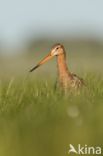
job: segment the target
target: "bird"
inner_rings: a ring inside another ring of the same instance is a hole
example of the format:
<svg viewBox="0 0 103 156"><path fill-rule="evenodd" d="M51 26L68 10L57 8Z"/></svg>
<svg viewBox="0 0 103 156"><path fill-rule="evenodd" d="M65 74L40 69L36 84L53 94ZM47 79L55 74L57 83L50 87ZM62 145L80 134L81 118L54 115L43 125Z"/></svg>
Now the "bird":
<svg viewBox="0 0 103 156"><path fill-rule="evenodd" d="M84 84L84 80L75 74L70 72L70 71L67 65L66 58L66 52L64 46L62 44L58 43L59 44L55 44L51 49L48 55L41 60L37 65L32 68L31 68L29 72L32 72L39 67L44 64L48 61L52 59L52 58L56 56L57 60L58 75L57 84L57 88L60 88L63 92L67 93L65 92L72 90L77 90L83 86Z"/></svg>

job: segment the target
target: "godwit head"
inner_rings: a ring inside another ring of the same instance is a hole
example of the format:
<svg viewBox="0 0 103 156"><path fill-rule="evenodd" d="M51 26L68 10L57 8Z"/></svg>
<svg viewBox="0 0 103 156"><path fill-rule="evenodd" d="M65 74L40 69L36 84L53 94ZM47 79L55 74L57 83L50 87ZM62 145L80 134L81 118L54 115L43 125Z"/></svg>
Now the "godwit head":
<svg viewBox="0 0 103 156"><path fill-rule="evenodd" d="M57 44L53 46L50 51L48 55L43 59L34 67L30 70L30 72L34 71L36 69L51 59L55 56L57 56L58 74L59 76L58 82L60 83L58 83L61 88L66 91L69 88L76 88L76 89L80 87L83 83L82 79L81 79L76 75L71 73L68 69L66 62L66 53L63 45L59 44Z"/></svg>
<svg viewBox="0 0 103 156"><path fill-rule="evenodd" d="M31 72L33 71L37 68L51 59L55 56L61 55L65 55L65 53L64 46L58 43L59 44L55 44L51 49L48 55L43 59L34 67L29 71Z"/></svg>

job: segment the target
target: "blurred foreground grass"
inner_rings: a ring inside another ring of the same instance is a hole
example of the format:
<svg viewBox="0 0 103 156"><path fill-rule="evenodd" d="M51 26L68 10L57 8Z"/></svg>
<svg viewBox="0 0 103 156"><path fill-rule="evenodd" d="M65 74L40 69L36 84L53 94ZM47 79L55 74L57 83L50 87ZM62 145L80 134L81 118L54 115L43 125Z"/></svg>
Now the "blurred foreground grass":
<svg viewBox="0 0 103 156"><path fill-rule="evenodd" d="M101 77L95 74L90 74L90 73L83 76L86 82L88 89L82 91L80 95L69 95L65 97L57 91L54 90L54 80L46 79L48 80L27 77L26 79L21 78L18 80L14 78L6 81L1 79L0 84L0 156L61 156L68 155L69 144L78 145L76 144L86 145L84 144L95 146L103 146L103 81Z"/></svg>

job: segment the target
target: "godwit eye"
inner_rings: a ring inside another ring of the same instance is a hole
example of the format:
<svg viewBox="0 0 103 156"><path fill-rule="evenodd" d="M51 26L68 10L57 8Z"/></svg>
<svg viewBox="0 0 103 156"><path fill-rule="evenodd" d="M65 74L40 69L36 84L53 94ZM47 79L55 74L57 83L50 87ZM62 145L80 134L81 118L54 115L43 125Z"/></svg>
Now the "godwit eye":
<svg viewBox="0 0 103 156"><path fill-rule="evenodd" d="M58 47L55 49L58 50L60 48Z"/></svg>

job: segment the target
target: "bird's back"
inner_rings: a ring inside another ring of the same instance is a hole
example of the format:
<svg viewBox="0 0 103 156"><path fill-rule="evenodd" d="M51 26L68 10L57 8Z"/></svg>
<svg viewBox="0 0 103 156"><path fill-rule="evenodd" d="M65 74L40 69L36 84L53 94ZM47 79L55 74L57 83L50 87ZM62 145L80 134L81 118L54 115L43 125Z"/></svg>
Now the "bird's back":
<svg viewBox="0 0 103 156"><path fill-rule="evenodd" d="M60 90L60 88L66 93L70 91L71 92L73 90L80 90L78 89L83 88L81 87L85 85L83 79L79 77L75 74L71 73L71 74L66 77L65 77L62 79L60 80L59 78L59 82L57 79L56 84L56 86L55 84L56 88L59 88Z"/></svg>
<svg viewBox="0 0 103 156"><path fill-rule="evenodd" d="M82 78L78 77L76 74L72 73L71 76L72 74L72 78L70 82L70 87L76 89L78 89L82 87L83 85L84 87L84 82Z"/></svg>

